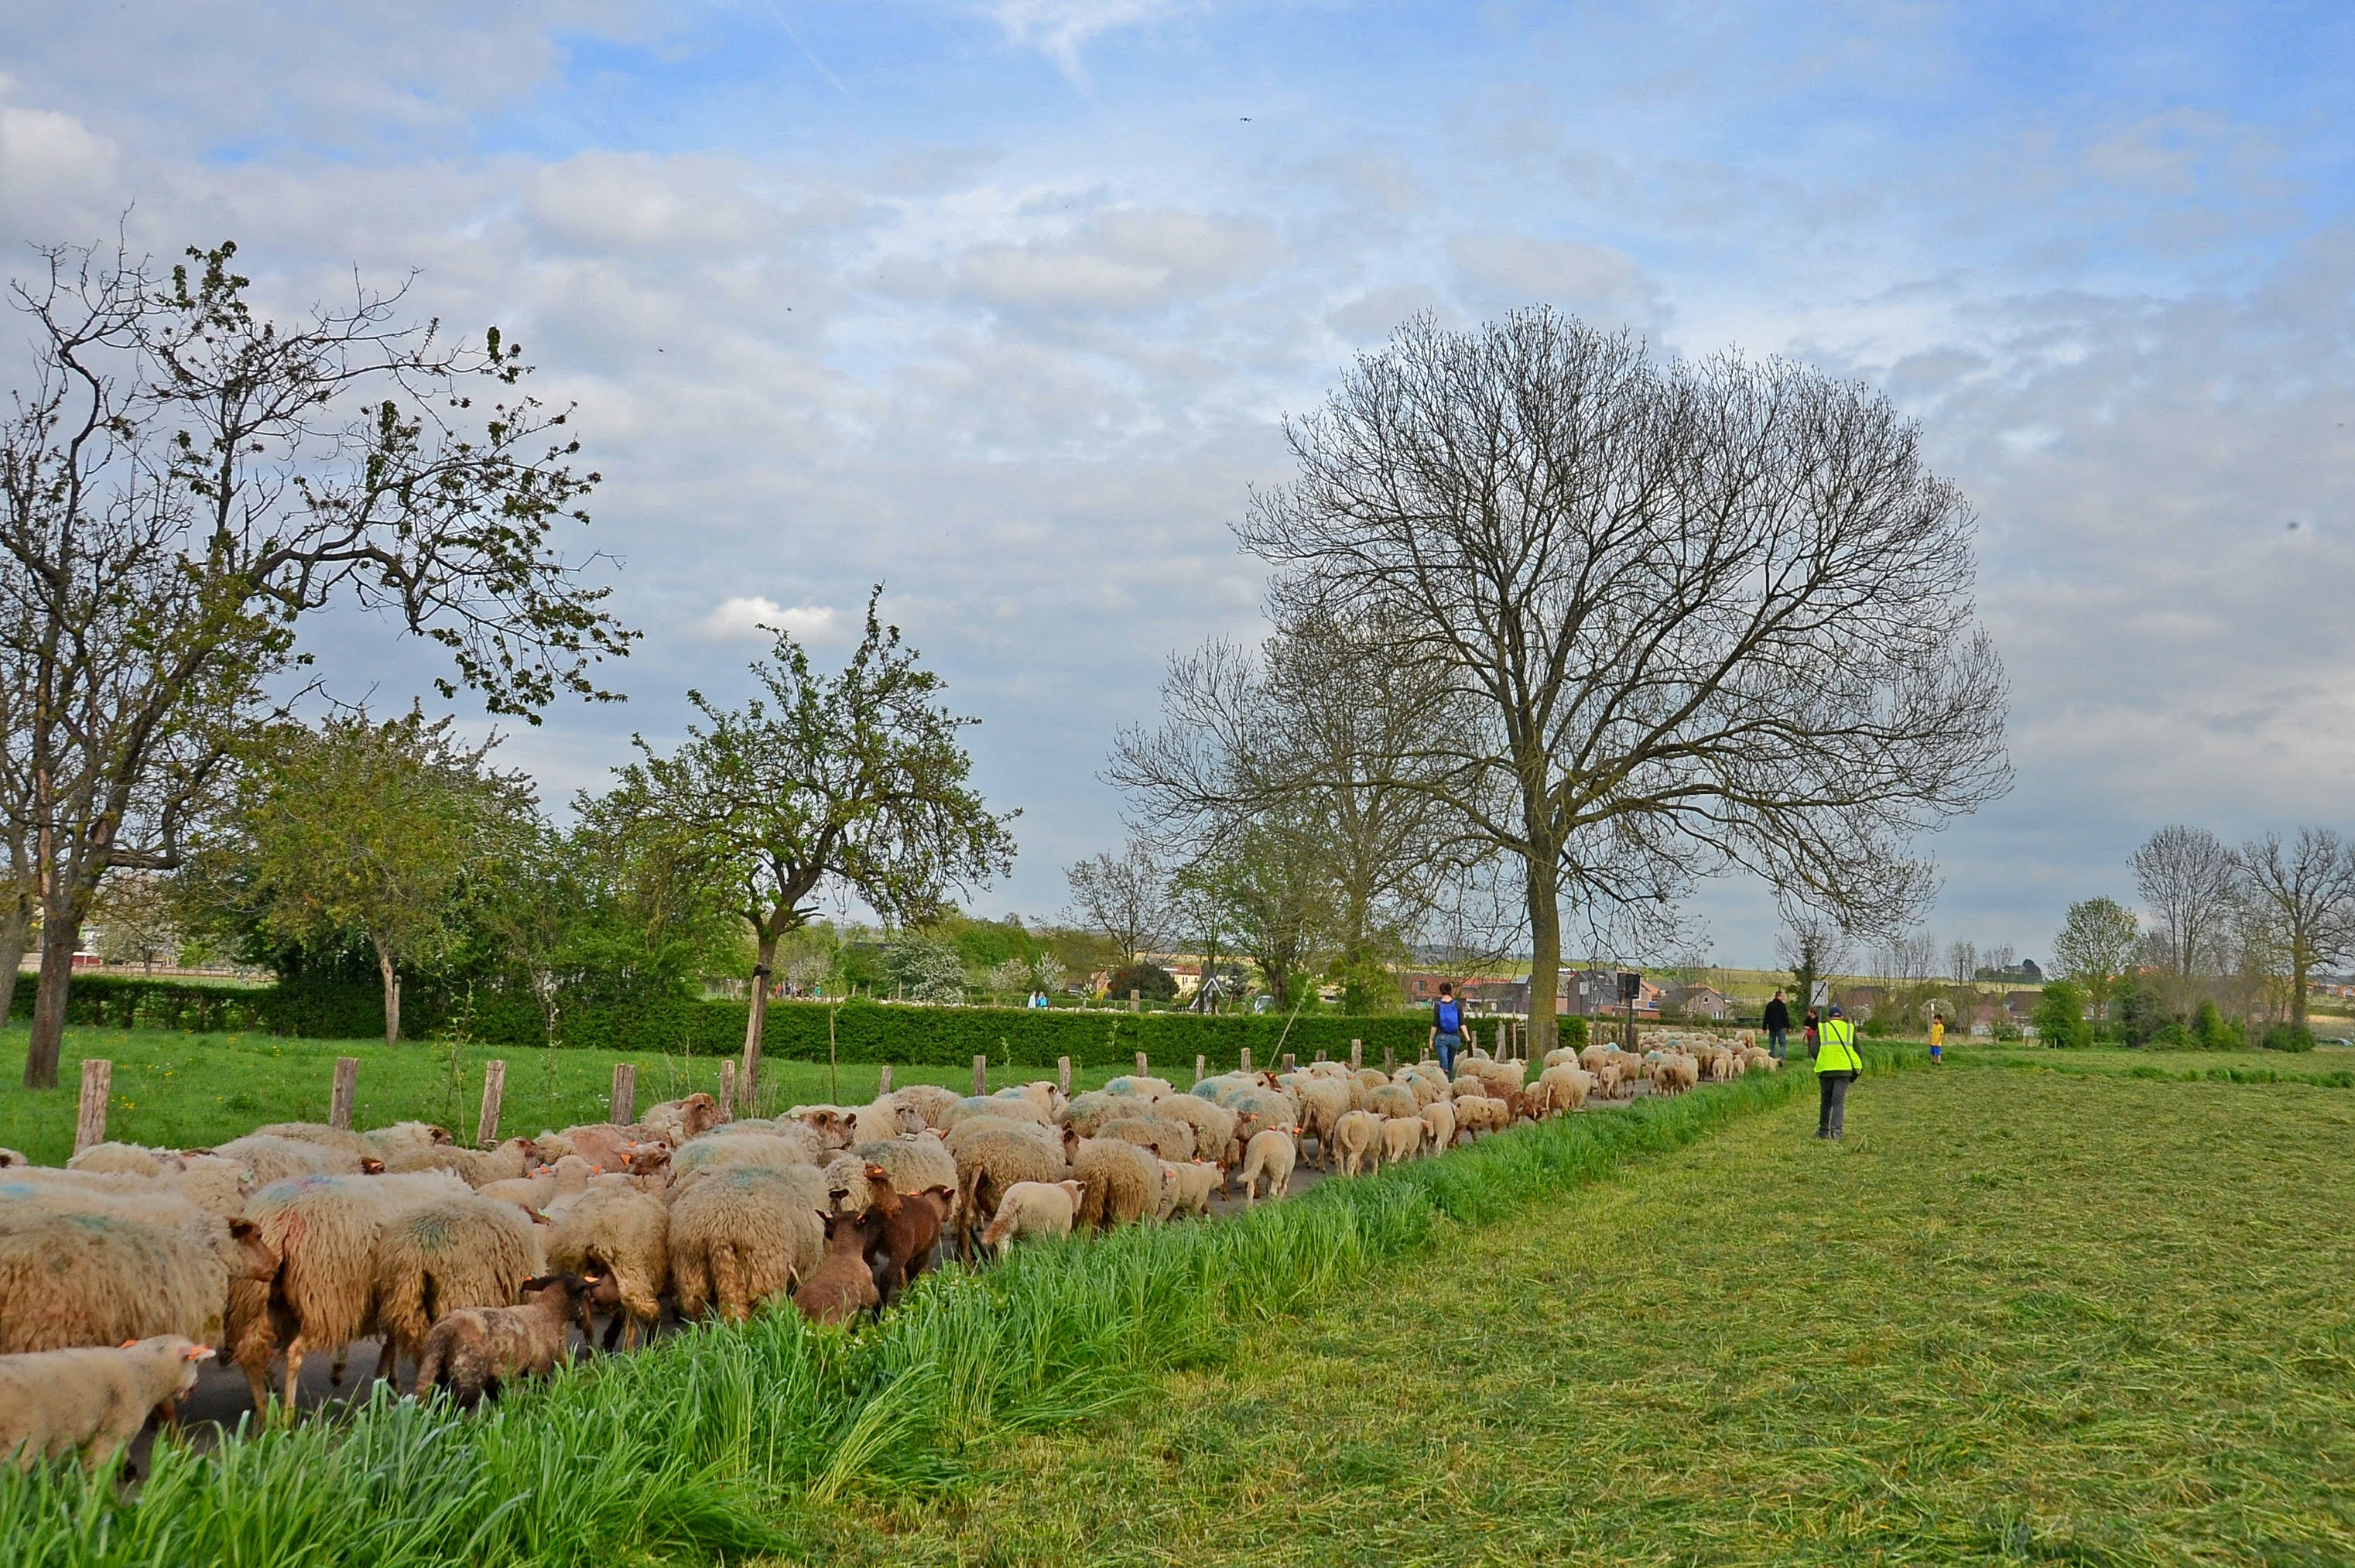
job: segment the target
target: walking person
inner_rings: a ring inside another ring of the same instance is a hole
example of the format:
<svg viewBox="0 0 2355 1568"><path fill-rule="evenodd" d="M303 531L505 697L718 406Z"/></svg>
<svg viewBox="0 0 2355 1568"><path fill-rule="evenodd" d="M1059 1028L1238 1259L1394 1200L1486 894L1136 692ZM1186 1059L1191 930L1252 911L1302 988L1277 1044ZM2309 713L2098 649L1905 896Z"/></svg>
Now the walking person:
<svg viewBox="0 0 2355 1568"><path fill-rule="evenodd" d="M1803 1040L1808 1056L1812 1061L1819 1048L1819 1019L1817 1009L1811 1006L1805 1012L1803 1023Z"/></svg>
<svg viewBox="0 0 2355 1568"><path fill-rule="evenodd" d="M1815 1065L1819 1086L1819 1139L1840 1140L1843 1132L1845 1105L1849 1085L1860 1075L1862 1065L1855 1042L1855 1027L1844 1018L1842 1008L1834 1004L1821 1025Z"/></svg>
<svg viewBox="0 0 2355 1568"><path fill-rule="evenodd" d="M1791 1024L1790 1013L1782 989L1778 987L1764 1009L1762 1023L1769 1036L1770 1055L1778 1061L1786 1058L1787 1036Z"/></svg>
<svg viewBox="0 0 2355 1568"><path fill-rule="evenodd" d="M1438 997L1433 1008L1430 1043L1444 1072L1451 1082L1454 1078L1456 1055L1463 1046L1465 1033L1461 1003L1454 998L1451 983L1443 982L1439 987Z"/></svg>

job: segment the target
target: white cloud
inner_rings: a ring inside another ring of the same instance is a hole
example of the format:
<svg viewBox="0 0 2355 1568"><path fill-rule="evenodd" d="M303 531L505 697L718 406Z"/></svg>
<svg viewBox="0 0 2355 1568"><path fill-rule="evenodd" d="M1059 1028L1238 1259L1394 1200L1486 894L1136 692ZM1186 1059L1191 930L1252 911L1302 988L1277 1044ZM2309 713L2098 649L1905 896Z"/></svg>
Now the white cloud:
<svg viewBox="0 0 2355 1568"><path fill-rule="evenodd" d="M1625 323L1648 328L1656 325L1664 311L1659 286L1633 259L1617 250L1576 240L1548 240L1519 234L1472 234L1453 240L1448 251L1458 267L1482 290L1512 304L1550 303L1609 325Z"/></svg>
<svg viewBox="0 0 2355 1568"><path fill-rule="evenodd" d="M1085 88L1087 79L1082 57L1082 46L1101 35L1123 28L1144 25L1200 7L1194 0L996 0L990 10L1011 42L1040 49L1076 85Z"/></svg>
<svg viewBox="0 0 2355 1568"><path fill-rule="evenodd" d="M847 642L849 629L847 619L831 606L805 604L786 607L763 595L727 597L697 623L698 635L709 641L772 641L773 629L783 629L806 646L825 646Z"/></svg>

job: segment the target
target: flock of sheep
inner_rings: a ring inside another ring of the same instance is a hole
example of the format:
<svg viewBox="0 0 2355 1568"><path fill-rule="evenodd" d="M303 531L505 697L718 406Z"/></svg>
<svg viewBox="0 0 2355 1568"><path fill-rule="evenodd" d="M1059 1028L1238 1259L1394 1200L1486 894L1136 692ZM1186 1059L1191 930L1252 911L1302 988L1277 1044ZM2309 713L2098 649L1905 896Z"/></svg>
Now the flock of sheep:
<svg viewBox="0 0 2355 1568"><path fill-rule="evenodd" d="M53 1169L0 1152L0 1455L103 1461L161 1408L167 1421L213 1346L245 1372L257 1410L268 1409L274 1366L290 1412L305 1358L334 1355L337 1380L354 1342L380 1337L379 1378L413 1362L420 1396L440 1384L468 1399L562 1360L571 1328L606 1314L603 1347L634 1343L663 1317L745 1318L761 1303L785 1296L819 1322L879 1313L945 1250L968 1259L1028 1238L1207 1212L1215 1193L1281 1198L1307 1146L1317 1168L1349 1177L1634 1090L1641 1079L1661 1094L1780 1064L1746 1042L1681 1035L1638 1057L1602 1045L1551 1052L1532 1082L1525 1061L1461 1057L1454 1082L1427 1061L1388 1073L1323 1061L1287 1073L1224 1072L1180 1093L1164 1080L1133 1075L1069 1099L1050 1082L973 1097L917 1084L857 1107L803 1105L779 1117L721 1121L712 1097L698 1093L655 1107L632 1126L590 1124L476 1150L454 1145L446 1130L413 1121L362 1133L303 1123L272 1125L211 1149L178 1151L103 1143Z"/></svg>

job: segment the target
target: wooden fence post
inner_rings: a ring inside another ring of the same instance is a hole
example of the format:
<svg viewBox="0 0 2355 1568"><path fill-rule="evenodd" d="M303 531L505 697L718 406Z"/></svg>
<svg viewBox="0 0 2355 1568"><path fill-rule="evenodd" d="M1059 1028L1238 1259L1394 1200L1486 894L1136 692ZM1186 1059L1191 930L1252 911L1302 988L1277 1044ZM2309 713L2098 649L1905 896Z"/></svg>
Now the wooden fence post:
<svg viewBox="0 0 2355 1568"><path fill-rule="evenodd" d="M1252 1072L1252 1056L1251 1048L1246 1045L1241 1048L1240 1063L1240 1070L1246 1072Z"/></svg>
<svg viewBox="0 0 2355 1568"><path fill-rule="evenodd" d="M973 1094L977 1097L986 1095L986 1054L976 1054L973 1060Z"/></svg>
<svg viewBox="0 0 2355 1568"><path fill-rule="evenodd" d="M732 1061L720 1062L719 1076L718 1113L722 1122L733 1121L734 1117L734 1105L737 1079L737 1064Z"/></svg>
<svg viewBox="0 0 2355 1568"><path fill-rule="evenodd" d="M1387 1073L1394 1073L1396 1069L1395 1051L1393 1047L1386 1046L1384 1053L1384 1067L1383 1071Z"/></svg>
<svg viewBox="0 0 2355 1568"><path fill-rule="evenodd" d="M1196 1061L1195 1083L1199 1083L1207 1078L1207 1057L1202 1054L1198 1054Z"/></svg>
<svg viewBox="0 0 2355 1568"><path fill-rule="evenodd" d="M1149 1072L1148 1056L1146 1051L1140 1051L1135 1053L1135 1072L1139 1077L1148 1076Z"/></svg>
<svg viewBox="0 0 2355 1568"><path fill-rule="evenodd" d="M1327 1053L1325 1048L1319 1047L1316 1051L1313 1060L1314 1063L1321 1064L1327 1061Z"/></svg>
<svg viewBox="0 0 2355 1568"><path fill-rule="evenodd" d="M1296 1071L1296 1053L1287 1052L1283 1056L1282 1071L1287 1073Z"/></svg>
<svg viewBox="0 0 2355 1568"><path fill-rule="evenodd" d="M1072 1073L1071 1059L1067 1054L1058 1058L1058 1082L1060 1092L1068 1099L1071 1092Z"/></svg>
<svg viewBox="0 0 2355 1568"><path fill-rule="evenodd" d="M502 1060L491 1060L485 1063L483 1094L478 1120L477 1145L488 1148L497 1143L506 1063Z"/></svg>
<svg viewBox="0 0 2355 1568"><path fill-rule="evenodd" d="M770 971L756 965L748 996L748 1022L738 1082L741 1101L748 1115L758 1115L757 1086L765 1021L765 992Z"/></svg>
<svg viewBox="0 0 2355 1568"><path fill-rule="evenodd" d="M352 1119L358 1062L357 1058L338 1057L335 1067L329 1115L329 1125L339 1130L349 1130Z"/></svg>
<svg viewBox="0 0 2355 1568"><path fill-rule="evenodd" d="M609 1120L614 1126L626 1126L634 1122L636 1077L636 1069L634 1064L623 1062L615 1064L609 1109Z"/></svg>
<svg viewBox="0 0 2355 1568"><path fill-rule="evenodd" d="M1133 1014L1141 1011L1141 991L1136 988L1132 988L1129 994L1129 1009Z"/></svg>
<svg viewBox="0 0 2355 1568"><path fill-rule="evenodd" d="M81 1064L81 1076L74 1147L75 1155L106 1140L106 1124L111 1084L112 1062L107 1059L85 1059Z"/></svg>
<svg viewBox="0 0 2355 1568"><path fill-rule="evenodd" d="M1352 1072L1361 1071L1363 1064L1363 1043L1361 1039L1352 1039L1350 1045L1350 1065Z"/></svg>
<svg viewBox="0 0 2355 1568"><path fill-rule="evenodd" d="M892 1093L893 1070L890 1063L886 1062L879 1068L879 1084L876 1098L879 1100Z"/></svg>

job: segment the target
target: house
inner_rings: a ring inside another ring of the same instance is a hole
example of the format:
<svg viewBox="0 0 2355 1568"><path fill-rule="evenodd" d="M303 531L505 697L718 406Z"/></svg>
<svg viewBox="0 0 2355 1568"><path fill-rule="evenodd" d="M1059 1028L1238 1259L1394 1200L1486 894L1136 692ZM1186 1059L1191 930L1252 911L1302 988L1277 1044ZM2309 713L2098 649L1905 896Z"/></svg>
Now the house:
<svg viewBox="0 0 2355 1568"><path fill-rule="evenodd" d="M1860 1021L1870 1018L1875 1010L1888 999L1885 987L1867 985L1850 987L1838 995L1838 1001L1848 1017Z"/></svg>
<svg viewBox="0 0 2355 1568"><path fill-rule="evenodd" d="M1689 1019L1703 1019L1721 1022L1733 1017L1734 1008L1732 999L1720 990L1705 984L1688 986L1671 986L1666 988L1662 1000L1663 1009L1675 1011Z"/></svg>
<svg viewBox="0 0 2355 1568"><path fill-rule="evenodd" d="M2040 965L2033 959L2024 959L2016 964L2000 967L1981 967L1976 971L1975 977L1978 981L2041 987L2045 978Z"/></svg>
<svg viewBox="0 0 2355 1568"><path fill-rule="evenodd" d="M1408 1002L1415 1006L1425 1006L1435 1002L1442 984L1452 986L1455 996L1469 1002L1471 987L1477 983L1462 976L1438 972L1412 972L1400 976Z"/></svg>
<svg viewBox="0 0 2355 1568"><path fill-rule="evenodd" d="M1565 970L1560 972L1557 978L1556 1010L1559 1015L1583 1016L1603 1012L1620 1013L1625 1008L1619 992L1619 971L1607 969ZM1485 1010L1525 1015L1529 1011L1529 976L1524 975L1510 979L1467 982L1466 994L1476 1006ZM1657 1019L1665 995L1662 987L1642 980L1635 1014L1640 1019Z"/></svg>

